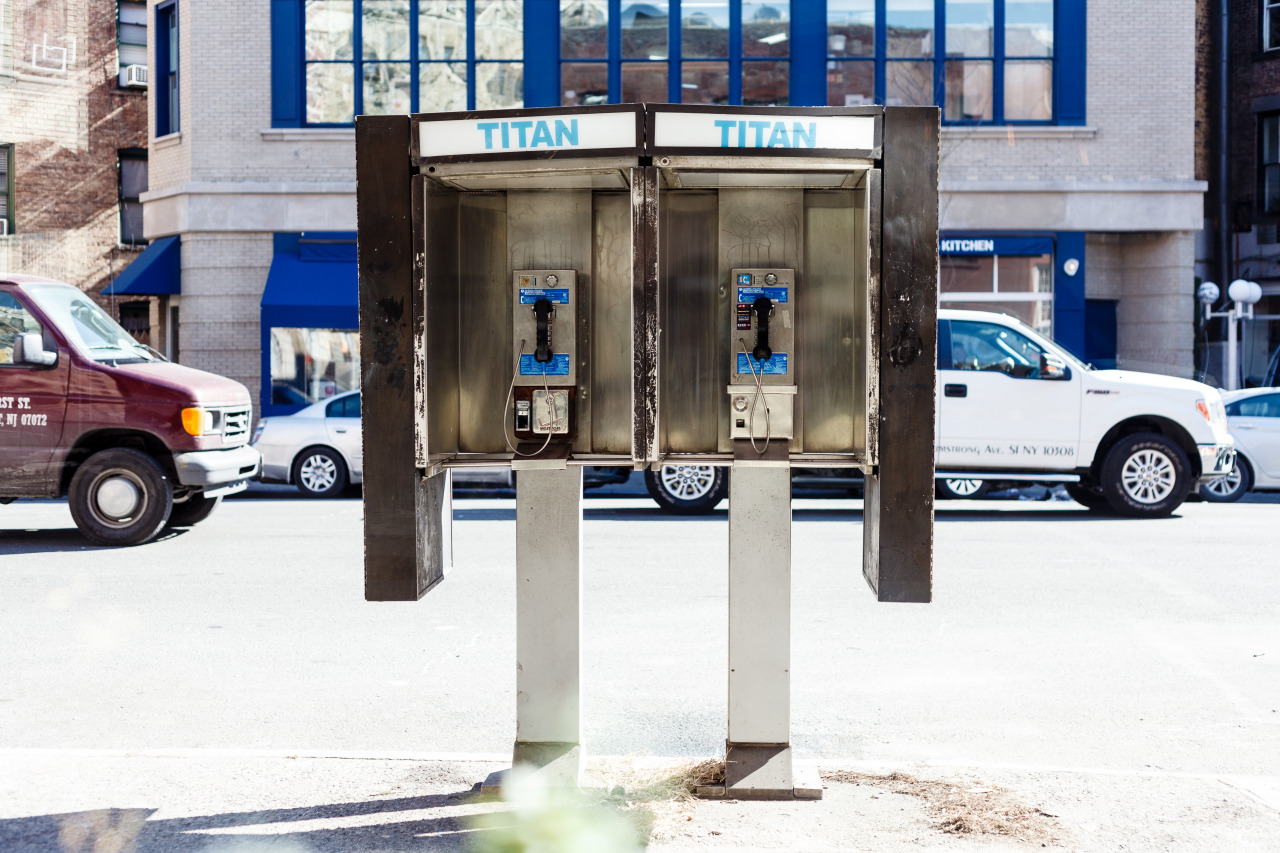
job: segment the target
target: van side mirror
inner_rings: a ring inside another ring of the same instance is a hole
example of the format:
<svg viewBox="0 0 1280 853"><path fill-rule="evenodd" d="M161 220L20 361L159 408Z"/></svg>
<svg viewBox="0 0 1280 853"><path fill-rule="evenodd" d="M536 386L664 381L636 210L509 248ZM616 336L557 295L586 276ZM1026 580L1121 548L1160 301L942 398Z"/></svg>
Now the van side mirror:
<svg viewBox="0 0 1280 853"><path fill-rule="evenodd" d="M15 362L45 366L53 366L57 360L57 351L48 352L44 350L41 333L23 333L18 336L15 342Z"/></svg>
<svg viewBox="0 0 1280 853"><path fill-rule="evenodd" d="M1047 380L1069 380L1071 376L1070 369L1064 360L1054 355L1041 353L1039 378Z"/></svg>

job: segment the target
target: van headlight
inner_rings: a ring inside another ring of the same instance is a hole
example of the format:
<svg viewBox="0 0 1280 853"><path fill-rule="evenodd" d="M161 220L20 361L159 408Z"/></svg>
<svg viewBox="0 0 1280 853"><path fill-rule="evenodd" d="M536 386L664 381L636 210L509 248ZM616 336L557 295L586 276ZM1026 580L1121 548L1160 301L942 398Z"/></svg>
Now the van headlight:
<svg viewBox="0 0 1280 853"><path fill-rule="evenodd" d="M217 416L216 412L200 407L189 407L181 410L181 420L184 430L190 435L197 437L214 434L218 431Z"/></svg>

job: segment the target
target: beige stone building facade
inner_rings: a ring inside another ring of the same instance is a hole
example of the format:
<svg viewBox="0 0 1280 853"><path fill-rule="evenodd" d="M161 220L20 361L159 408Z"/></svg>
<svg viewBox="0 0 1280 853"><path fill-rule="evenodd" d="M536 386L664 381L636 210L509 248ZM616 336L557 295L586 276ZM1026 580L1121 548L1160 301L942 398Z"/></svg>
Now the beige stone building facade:
<svg viewBox="0 0 1280 853"><path fill-rule="evenodd" d="M390 18L357 0L225 0L216 4L149 0L152 34L151 185L142 199L147 238L179 237L181 258L181 360L260 388L267 412L341 389L359 376L342 366L354 339L306 336L305 309L292 327L268 283L275 270L309 258L354 271L354 143L350 113L418 109L437 103L483 107L548 106L627 100L635 81L685 99L709 78L729 80L702 102L786 103L777 80L789 80L790 104L909 102L910 94L895 88L901 43L922 51L918 67L936 69L934 101L943 107L942 202L943 304L1013 312L1099 365L1192 375L1195 235L1202 225L1204 184L1195 179L1195 0L1169 0L1157 15L1136 0L975 0L957 3L723 1L724 18L671 3L621 3L621 20L611 19L607 0L490 0L476 3L491 27L516 27L524 43L484 47L485 21L466 20L467 4L402 2L404 16ZM723 76L679 55L678 45L723 20L729 46L747 43L733 27L753 26L772 54L748 46L723 61ZM1030 113L1011 93L1018 62L1049 82ZM177 19L172 75L166 75L155 28L167 8ZM156 128L166 78L175 87L181 120ZM958 66L944 43L961 44L986 44L991 54ZM646 25L645 59L627 58L628 33ZM320 275L314 324L334 299ZM1040 53L1015 58L1007 48L1019 34ZM352 21L350 37L334 39L334 21ZM904 7L929 7L929 17L909 17ZM651 22L641 4L668 16ZM346 297L354 319L355 278ZM594 26L599 47L582 35ZM657 48L652 33L667 33Z"/></svg>

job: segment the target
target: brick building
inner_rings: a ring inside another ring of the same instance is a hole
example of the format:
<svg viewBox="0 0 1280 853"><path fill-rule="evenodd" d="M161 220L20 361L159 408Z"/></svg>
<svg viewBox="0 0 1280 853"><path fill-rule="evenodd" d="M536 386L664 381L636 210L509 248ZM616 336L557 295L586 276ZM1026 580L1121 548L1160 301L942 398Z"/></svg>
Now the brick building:
<svg viewBox="0 0 1280 853"><path fill-rule="evenodd" d="M143 249L140 194L146 189L147 95L144 79L128 85L127 67L146 65L146 10L144 2L92 2L88 0L0 0L0 270L43 275L63 280L95 293L122 272ZM135 334L146 336L152 320L149 303L124 313Z"/></svg>
<svg viewBox="0 0 1280 853"><path fill-rule="evenodd" d="M153 38L151 188L143 197L146 235L180 249L181 361L225 373L261 390L264 412L286 411L357 382L353 115L659 100L754 105L938 104L943 109L942 216L942 305L1004 311L1020 317L1093 363L1189 376L1193 372L1195 235L1202 226L1204 184L1195 176L1196 2L1168 0L1157 15L1137 0L689 0L483 0L429 3L418 0L226 0L217 4L149 0Z"/></svg>
<svg viewBox="0 0 1280 853"><path fill-rule="evenodd" d="M1219 283L1224 295L1217 308L1226 309L1226 283L1237 278L1259 282L1264 298L1254 307L1255 319L1242 321L1238 384L1242 386L1262 377L1280 345L1280 1L1258 0L1230 3L1226 45L1220 45L1222 0L1199 0L1204 41L1211 47L1202 57L1205 94L1199 105L1205 176L1208 180L1205 233L1196 256L1198 276ZM1223 374L1225 327L1221 321L1208 323L1200 340L1198 361L1208 381L1226 385ZM1222 48L1227 58L1226 141L1226 181L1219 177L1220 142L1214 128L1223 107L1216 84ZM1216 238L1219 222L1225 223L1224 240Z"/></svg>

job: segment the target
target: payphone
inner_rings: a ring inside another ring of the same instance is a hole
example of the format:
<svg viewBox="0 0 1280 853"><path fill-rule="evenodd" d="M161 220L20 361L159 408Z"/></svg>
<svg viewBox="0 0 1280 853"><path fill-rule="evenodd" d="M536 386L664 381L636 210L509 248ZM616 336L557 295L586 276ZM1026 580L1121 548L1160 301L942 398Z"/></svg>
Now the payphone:
<svg viewBox="0 0 1280 853"><path fill-rule="evenodd" d="M530 441L541 439L545 448L553 436L571 436L577 357L576 334L576 271L569 269L552 270L516 270L513 275L513 375L508 397L508 406L515 400L510 414L516 439ZM520 451L508 441L508 445L517 455L529 455L537 451Z"/></svg>
<svg viewBox="0 0 1280 853"><path fill-rule="evenodd" d="M731 399L730 434L731 439L750 439L759 454L765 446L756 444L756 440L789 439L793 437L796 359L794 345L794 301L795 271L791 269L732 269L731 274L734 312L730 339L734 344L728 391Z"/></svg>

